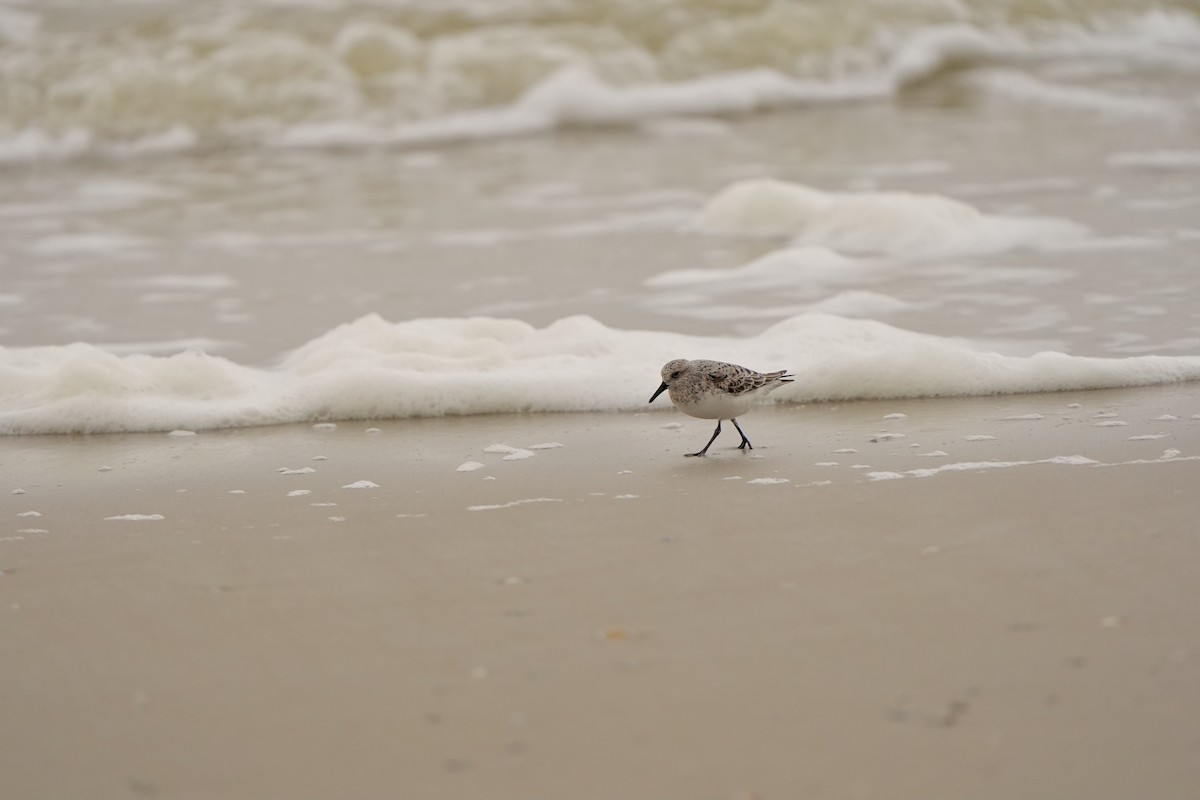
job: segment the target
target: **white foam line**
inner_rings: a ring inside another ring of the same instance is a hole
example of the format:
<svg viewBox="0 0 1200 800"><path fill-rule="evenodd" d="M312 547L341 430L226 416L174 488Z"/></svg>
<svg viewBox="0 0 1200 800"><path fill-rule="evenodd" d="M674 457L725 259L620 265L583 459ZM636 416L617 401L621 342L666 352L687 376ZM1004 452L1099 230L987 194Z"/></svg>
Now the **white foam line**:
<svg viewBox="0 0 1200 800"><path fill-rule="evenodd" d="M337 418L344 420L519 412L646 410L646 376L656 376L663 363L681 352L699 352L736 363L787 366L806 377L771 396L776 402L1025 393L1073 389L1122 387L1200 380L1200 356L1100 359L1045 352L1022 358L988 351L981 344L907 331L875 321L807 313L785 320L751 337L701 337L677 333L612 329L586 316L566 317L540 329L519 320L486 318L422 319L392 324L373 314L337 327L289 354L280 364L268 369L238 364L225 358L192 352L166 357L134 355L121 358L84 343L47 347L0 347L0 434L203 430ZM497 444L484 452L501 454L507 462L545 451ZM335 422L313 424L314 431L337 430ZM648 409L670 408L664 400Z"/></svg>
<svg viewBox="0 0 1200 800"><path fill-rule="evenodd" d="M513 507L521 504L547 502L564 502L557 498L540 497L538 498L533 498L513 501L501 504L469 506L467 510L472 511L494 510Z"/></svg>
<svg viewBox="0 0 1200 800"><path fill-rule="evenodd" d="M902 472L881 471L867 473L867 477L873 481L899 479L909 477L930 477L944 471L971 471L1006 468L1044 464L1057 464L1077 466L1112 467L1135 465L1156 464L1200 460L1200 456L1181 456L1178 450L1168 449L1158 459L1140 459L1108 463L1098 461L1080 455L1068 456L1058 456L1048 459L1006 462L966 462L944 465L938 468L910 470Z"/></svg>
<svg viewBox="0 0 1200 800"><path fill-rule="evenodd" d="M867 473L867 477L873 481L882 480L890 480L908 477L923 478L950 471L972 471L992 469L1000 469L1041 464L1090 465L1099 465L1103 463L1078 454L1071 456L1057 456L1049 459L1003 462L988 461L984 462L963 462L943 465L935 468L916 469L903 472L893 472L883 471Z"/></svg>
<svg viewBox="0 0 1200 800"><path fill-rule="evenodd" d="M1200 460L1200 456L1175 457L1152 459L1140 459L1114 463L1112 464L1102 464L1099 466L1119 466L1136 465L1155 464L1176 462L1195 461Z"/></svg>
<svg viewBox="0 0 1200 800"><path fill-rule="evenodd" d="M1182 457L1180 450L1173 448L1169 448L1157 459L1140 459L1123 462L1119 462L1108 466L1118 466L1168 462L1177 461L1183 461L1200 460L1200 456Z"/></svg>

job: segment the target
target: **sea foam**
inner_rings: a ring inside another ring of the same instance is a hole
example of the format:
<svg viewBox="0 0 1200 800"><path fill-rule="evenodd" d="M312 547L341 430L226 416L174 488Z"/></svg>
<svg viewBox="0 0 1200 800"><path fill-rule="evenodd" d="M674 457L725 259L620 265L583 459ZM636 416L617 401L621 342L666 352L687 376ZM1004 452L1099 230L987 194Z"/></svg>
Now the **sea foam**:
<svg viewBox="0 0 1200 800"><path fill-rule="evenodd" d="M708 3L662 0L651 14L628 0L590 0L586 3L541 3L478 3L471 0L403 4L404 12L369 21L351 2L287 3L249 0L237 3L150 4L107 26L78 25L54 10L0 11L0 76L14 87L0 106L0 163L73 158L94 153L121 157L233 145L344 147L457 141L543 132L566 126L628 124L680 115L724 115L832 102L889 100L914 86L954 80L956 88L1069 111L1170 114L1165 101L1053 79L1045 65L1112 61L1190 76L1200 63L1200 29L1188 0L1108 0L1104 3L1041 3L1036 14L1005 13L986 0L874 3L868 15L852 3Z"/></svg>
<svg viewBox="0 0 1200 800"><path fill-rule="evenodd" d="M769 179L755 179L733 183L710 199L691 223L691 229L707 234L793 238L795 244L826 247L834 250L900 256L922 256L996 252L1022 247L1061 246L1082 240L1088 230L1077 223L1059 219L986 214L968 204L943 195L902 192L830 192L795 183Z"/></svg>
<svg viewBox="0 0 1200 800"><path fill-rule="evenodd" d="M809 313L789 318L752 337L711 337L611 328L585 316L563 318L541 329L517 320L484 318L418 319L393 324L373 314L335 328L289 354L274 368L251 367L195 350L167 357L144 355L117 356L92 345L0 349L0 434L196 430L336 419L369 419L518 412L615 411L644 410L662 364L675 357L716 358L762 369L790 368L798 380L770 396L776 402L1011 393L1132 386L1200 379L1200 357L1084 358L1049 351L1022 358L990 352L972 342L905 331L879 322Z"/></svg>

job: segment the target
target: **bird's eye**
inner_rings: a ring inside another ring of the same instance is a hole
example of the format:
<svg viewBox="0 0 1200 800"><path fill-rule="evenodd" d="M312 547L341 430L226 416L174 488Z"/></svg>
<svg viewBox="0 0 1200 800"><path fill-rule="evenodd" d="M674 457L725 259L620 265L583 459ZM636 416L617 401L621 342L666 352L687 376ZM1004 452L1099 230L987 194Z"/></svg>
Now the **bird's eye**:
<svg viewBox="0 0 1200 800"><path fill-rule="evenodd" d="M670 376L672 380L676 379L679 377L680 373L679 371L673 371Z"/></svg>

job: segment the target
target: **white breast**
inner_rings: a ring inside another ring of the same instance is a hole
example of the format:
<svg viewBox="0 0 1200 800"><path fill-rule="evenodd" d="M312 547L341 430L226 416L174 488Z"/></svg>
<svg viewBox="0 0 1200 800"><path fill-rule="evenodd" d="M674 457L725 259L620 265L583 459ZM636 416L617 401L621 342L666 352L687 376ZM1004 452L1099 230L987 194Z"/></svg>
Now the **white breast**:
<svg viewBox="0 0 1200 800"><path fill-rule="evenodd" d="M731 419L747 412L756 405L757 395L761 393L757 391L738 396L722 392L704 393L696 397L685 399L677 396L672 387L670 394L672 401L679 410L690 416L703 419Z"/></svg>

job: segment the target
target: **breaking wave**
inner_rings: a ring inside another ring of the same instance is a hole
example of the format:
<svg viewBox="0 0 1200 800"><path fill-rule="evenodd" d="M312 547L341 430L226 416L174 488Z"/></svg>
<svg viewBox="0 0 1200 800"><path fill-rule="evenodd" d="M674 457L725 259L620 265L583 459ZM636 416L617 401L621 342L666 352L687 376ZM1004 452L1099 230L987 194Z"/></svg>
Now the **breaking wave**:
<svg viewBox="0 0 1200 800"><path fill-rule="evenodd" d="M420 144L541 132L567 125L614 125L670 115L734 114L828 102L886 101L939 80L960 80L969 91L1071 110L1170 117L1178 112L1171 100L1132 92L1121 80L1136 69L1166 70L1191 79L1200 72L1200 17L1190 1L1109 0L1101 4L988 0L936 3L918 0L799 4L747 0L539 2L402 2L387 4L244 2L111 5L78 0L0 10L0 164L99 153L117 155L232 146L349 147ZM1052 68L1065 62L1078 67L1062 75Z"/></svg>

